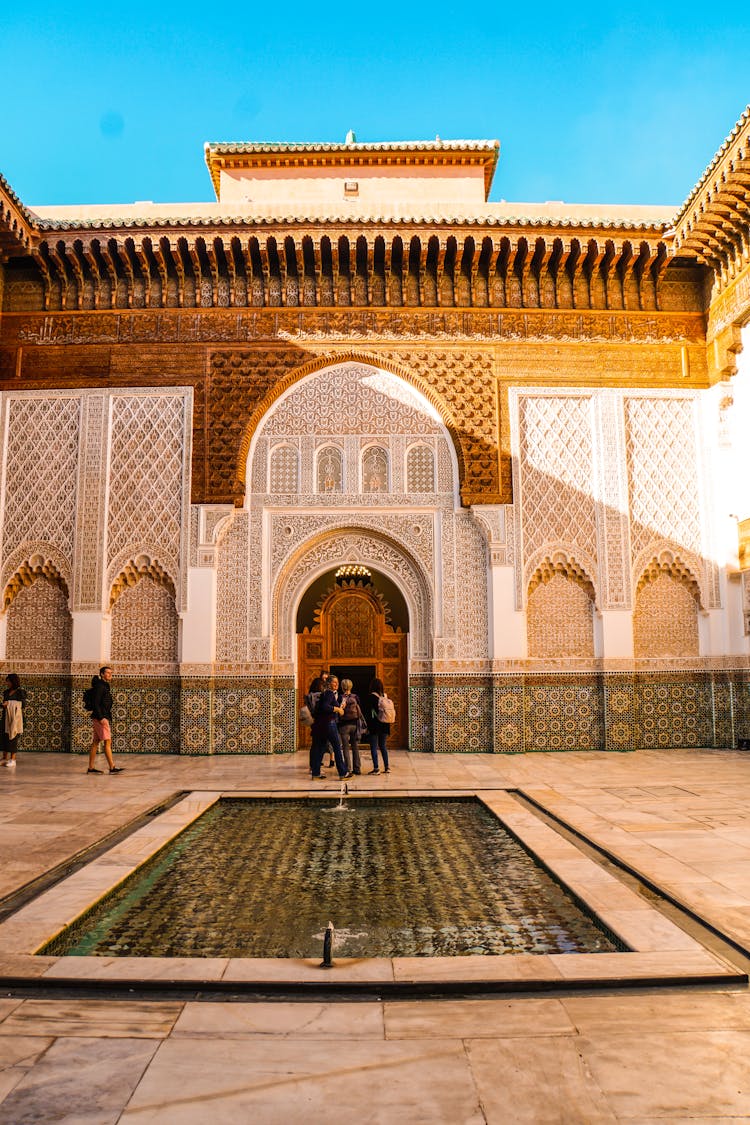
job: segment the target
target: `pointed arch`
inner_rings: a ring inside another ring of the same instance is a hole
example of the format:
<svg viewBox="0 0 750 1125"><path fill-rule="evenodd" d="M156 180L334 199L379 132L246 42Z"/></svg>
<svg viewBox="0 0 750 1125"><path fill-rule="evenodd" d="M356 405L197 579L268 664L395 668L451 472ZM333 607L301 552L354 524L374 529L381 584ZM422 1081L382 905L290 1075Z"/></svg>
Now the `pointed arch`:
<svg viewBox="0 0 750 1125"><path fill-rule="evenodd" d="M276 647L276 660L291 660L296 626L297 608L304 592L319 575L342 562L359 563L380 571L397 585L405 600L409 617L413 659L429 659L431 655L433 630L433 602L429 580L418 560L401 544L382 532L360 526L342 525L312 535L287 558L274 583L271 596L273 624L272 630Z"/></svg>

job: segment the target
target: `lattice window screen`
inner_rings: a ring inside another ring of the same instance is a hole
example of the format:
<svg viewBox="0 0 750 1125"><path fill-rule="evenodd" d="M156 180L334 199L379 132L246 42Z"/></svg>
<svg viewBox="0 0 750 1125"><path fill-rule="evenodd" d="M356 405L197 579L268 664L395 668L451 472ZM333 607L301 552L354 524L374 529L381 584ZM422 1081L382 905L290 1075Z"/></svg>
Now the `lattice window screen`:
<svg viewBox="0 0 750 1125"><path fill-rule="evenodd" d="M420 445L411 448L408 453L407 460L407 492L427 493L435 491L435 473L433 452L428 446Z"/></svg>
<svg viewBox="0 0 750 1125"><path fill-rule="evenodd" d="M299 491L299 462L297 450L288 445L282 445L274 448L271 453L269 491L273 493L295 493Z"/></svg>

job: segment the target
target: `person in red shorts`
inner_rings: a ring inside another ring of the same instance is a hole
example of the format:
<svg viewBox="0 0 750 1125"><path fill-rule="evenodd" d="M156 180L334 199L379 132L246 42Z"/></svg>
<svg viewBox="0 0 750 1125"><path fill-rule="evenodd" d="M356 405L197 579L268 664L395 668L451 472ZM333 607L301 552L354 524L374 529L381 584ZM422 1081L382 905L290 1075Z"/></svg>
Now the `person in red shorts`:
<svg viewBox="0 0 750 1125"><path fill-rule="evenodd" d="M110 773L121 773L123 768L115 766L111 748L112 693L109 685L113 674L111 667L103 665L98 676L92 677L93 704L92 713L92 741L89 756L88 774L101 774L103 771L96 768L96 757L100 744L103 744L103 749Z"/></svg>

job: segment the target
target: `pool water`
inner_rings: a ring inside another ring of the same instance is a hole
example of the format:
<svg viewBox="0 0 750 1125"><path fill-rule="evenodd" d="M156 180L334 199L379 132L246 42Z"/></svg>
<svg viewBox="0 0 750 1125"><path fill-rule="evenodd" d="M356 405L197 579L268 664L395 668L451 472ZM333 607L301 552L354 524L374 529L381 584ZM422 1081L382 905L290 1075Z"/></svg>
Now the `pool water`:
<svg viewBox="0 0 750 1125"><path fill-rule="evenodd" d="M335 956L458 956L472 954L606 952L624 947L548 873L477 799L348 798L346 812L326 800L232 798L220 800L174 840L40 951L51 954L184 957L321 957L323 935L329 920L335 925Z"/></svg>

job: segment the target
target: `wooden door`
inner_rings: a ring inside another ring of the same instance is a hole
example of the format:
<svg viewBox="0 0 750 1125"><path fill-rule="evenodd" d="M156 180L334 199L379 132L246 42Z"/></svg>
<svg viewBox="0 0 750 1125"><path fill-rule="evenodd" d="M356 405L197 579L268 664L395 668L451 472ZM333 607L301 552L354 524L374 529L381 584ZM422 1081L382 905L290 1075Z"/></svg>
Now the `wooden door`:
<svg viewBox="0 0 750 1125"><path fill-rule="evenodd" d="M357 668L371 670L382 680L387 694L393 699L396 709L396 721L392 726L390 744L395 748L406 748L408 744L408 705L406 651L407 635L393 630L386 620L383 605L375 594L363 586L344 586L333 591L324 602L316 626L298 635L298 659L300 699L308 691L310 683L322 669L330 669L340 674L348 670L352 679ZM310 746L309 730L300 724L298 730L299 746Z"/></svg>

